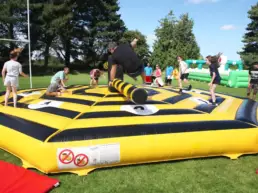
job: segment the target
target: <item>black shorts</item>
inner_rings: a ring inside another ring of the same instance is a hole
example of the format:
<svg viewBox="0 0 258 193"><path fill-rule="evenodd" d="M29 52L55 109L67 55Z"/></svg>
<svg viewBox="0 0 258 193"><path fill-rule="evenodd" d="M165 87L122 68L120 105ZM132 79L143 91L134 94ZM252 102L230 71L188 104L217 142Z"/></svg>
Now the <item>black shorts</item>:
<svg viewBox="0 0 258 193"><path fill-rule="evenodd" d="M186 74L182 74L180 77L181 80L188 79L189 73L184 73Z"/></svg>
<svg viewBox="0 0 258 193"><path fill-rule="evenodd" d="M221 79L219 79L215 78L212 83L213 84L219 85L221 81Z"/></svg>

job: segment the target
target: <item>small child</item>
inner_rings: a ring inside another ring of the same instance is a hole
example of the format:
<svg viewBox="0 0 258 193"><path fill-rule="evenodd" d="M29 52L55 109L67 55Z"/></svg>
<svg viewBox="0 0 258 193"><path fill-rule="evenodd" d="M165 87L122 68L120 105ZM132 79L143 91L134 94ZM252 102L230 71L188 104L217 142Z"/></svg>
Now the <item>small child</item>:
<svg viewBox="0 0 258 193"><path fill-rule="evenodd" d="M92 71L91 69L90 75L91 81L90 82L90 86L97 86L98 84L98 80L101 75L103 75L103 72L98 69L93 69Z"/></svg>
<svg viewBox="0 0 258 193"><path fill-rule="evenodd" d="M185 83L189 84L188 89L189 90L193 89L192 88L191 82L190 84L188 77L189 75L189 69L187 63L182 60L184 59L180 56L178 56L177 59L179 63L179 70L180 78L178 80L180 90L179 93L182 94L183 87L182 86L182 80Z"/></svg>
<svg viewBox="0 0 258 193"><path fill-rule="evenodd" d="M258 62L254 62L250 68L249 71L250 78L249 76L249 82L247 90L247 97L250 98L252 97L250 97L252 90L253 92L253 94L252 99L254 100L256 99L256 95L258 87Z"/></svg>

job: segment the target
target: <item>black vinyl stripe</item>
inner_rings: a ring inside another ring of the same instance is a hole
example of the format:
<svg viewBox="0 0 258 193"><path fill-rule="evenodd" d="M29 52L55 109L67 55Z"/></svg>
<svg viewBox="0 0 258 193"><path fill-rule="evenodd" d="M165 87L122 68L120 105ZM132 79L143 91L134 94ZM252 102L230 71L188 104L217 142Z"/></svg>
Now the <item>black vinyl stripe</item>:
<svg viewBox="0 0 258 193"><path fill-rule="evenodd" d="M0 121L1 119L0 125L2 125L9 128L21 133L41 141L44 141L51 135L58 130L38 123L27 120L14 116L9 115L2 113L0 113Z"/></svg>
<svg viewBox="0 0 258 193"><path fill-rule="evenodd" d="M120 81L117 85L116 87L119 88L120 85L124 83L123 81Z"/></svg>
<svg viewBox="0 0 258 193"><path fill-rule="evenodd" d="M217 107L215 105L207 104L202 104L197 106L193 109L200 111L208 113L210 113Z"/></svg>
<svg viewBox="0 0 258 193"><path fill-rule="evenodd" d="M148 93L148 96L153 96L161 93L157 91L156 90L144 88Z"/></svg>
<svg viewBox="0 0 258 193"><path fill-rule="evenodd" d="M96 102L87 100L79 99L70 98L58 97L52 97L44 95L45 96L40 97L43 99L58 101L73 103L85 105L91 106L92 105Z"/></svg>
<svg viewBox="0 0 258 193"><path fill-rule="evenodd" d="M130 125L101 127L89 128L70 129L59 133L48 141L51 142L58 142L73 141L88 140L108 138L121 137L141 136L152 135L168 134L173 133L198 132L209 131L224 130L247 129L254 128L258 128L248 124L240 121L227 120L223 121L210 121L188 122L162 123L158 124Z"/></svg>
<svg viewBox="0 0 258 193"><path fill-rule="evenodd" d="M188 94L184 94L186 93L179 95L163 100L163 101L168 103L175 104L188 98L192 97L192 95Z"/></svg>
<svg viewBox="0 0 258 193"><path fill-rule="evenodd" d="M132 92L136 87L133 86L131 87L127 90L127 94L129 97Z"/></svg>
<svg viewBox="0 0 258 193"><path fill-rule="evenodd" d="M99 102L94 106L102 106L117 105L134 105L136 104L130 101L102 101L104 102ZM148 102L147 100L145 104L167 104L161 101L155 101L149 100Z"/></svg>
<svg viewBox="0 0 258 193"><path fill-rule="evenodd" d="M72 95L73 94L78 95L89 96L102 97L106 96L104 94L96 93L87 93L86 91L91 89L93 88L81 88L83 89L80 89L73 91Z"/></svg>
<svg viewBox="0 0 258 193"><path fill-rule="evenodd" d="M32 109L28 108L28 104L24 103L17 103L17 107L19 108L30 109L28 110L43 112L55 115L58 115L64 117L73 119L74 118L78 115L80 114L80 112L69 110L59 108L51 107L45 107L37 109ZM13 106L13 104L9 104L8 106Z"/></svg>
<svg viewBox="0 0 258 193"><path fill-rule="evenodd" d="M129 83L124 83L121 88L122 93L123 92L125 88L125 87L129 85Z"/></svg>
<svg viewBox="0 0 258 193"><path fill-rule="evenodd" d="M236 114L236 115L235 119L241 121L247 122L253 124L258 125L257 118L257 112L258 102L248 99L246 100L244 100L240 106Z"/></svg>
<svg viewBox="0 0 258 193"><path fill-rule="evenodd" d="M80 94L85 93L86 90L89 90L89 88L82 88L72 91L72 94Z"/></svg>
<svg viewBox="0 0 258 193"><path fill-rule="evenodd" d="M97 118L114 118L121 117L144 116L144 115L138 115L125 111L108 111L104 112L88 112L81 115L78 119L82 119ZM153 116L170 115L175 115L192 114L204 114L201 112L190 109L162 109L157 112L151 115L145 115L146 116Z"/></svg>

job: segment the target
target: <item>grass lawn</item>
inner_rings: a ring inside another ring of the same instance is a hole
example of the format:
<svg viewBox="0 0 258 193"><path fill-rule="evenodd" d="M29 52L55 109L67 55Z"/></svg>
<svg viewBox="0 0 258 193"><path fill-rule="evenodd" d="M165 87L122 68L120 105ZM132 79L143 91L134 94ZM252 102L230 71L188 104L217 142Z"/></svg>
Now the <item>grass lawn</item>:
<svg viewBox="0 0 258 193"><path fill-rule="evenodd" d="M151 164L104 169L95 170L87 176L82 177L72 174L50 175L61 181L61 186L51 192L56 193L140 193L144 192L149 193L201 193L256 193L258 188L258 175L254 172L258 166L258 156L252 155L250 156L244 156L239 159L234 161L224 157L201 159L196 159L181 161L175 161L164 163ZM70 80L68 84L88 84L89 80L89 76L84 73L79 75L70 75ZM241 88L235 89L219 86L217 91L234 95L242 96L246 96L246 89ZM33 77L33 87L47 87L51 77ZM0 160L4 160L21 166L20 160L6 152L0 150ZM193 88L209 89L207 83L197 82L193 82ZM21 88L29 88L29 79L20 78L20 84ZM106 84L105 80L101 79L100 84ZM131 79L126 78L126 80L135 83ZM176 81L173 86L177 86ZM0 90L5 89L1 86Z"/></svg>

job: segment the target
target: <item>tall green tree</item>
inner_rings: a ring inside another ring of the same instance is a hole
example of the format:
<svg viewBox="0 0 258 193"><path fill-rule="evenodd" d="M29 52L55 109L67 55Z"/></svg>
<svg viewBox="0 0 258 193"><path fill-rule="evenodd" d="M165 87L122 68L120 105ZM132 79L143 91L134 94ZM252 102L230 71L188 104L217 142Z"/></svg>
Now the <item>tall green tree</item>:
<svg viewBox="0 0 258 193"><path fill-rule="evenodd" d="M180 55L185 59L196 59L200 57L200 50L195 38L193 31L194 21L190 19L188 14L181 15L179 19L175 18L173 11L170 11L168 15L160 21L160 25L155 31L157 39L154 44L153 48L153 52L151 57L151 61L153 65L159 64L163 70L167 65L171 64L177 67L178 63L176 60L176 56Z"/></svg>
<svg viewBox="0 0 258 193"><path fill-rule="evenodd" d="M242 41L244 44L244 46L242 52L239 52L240 55L245 64L246 67L250 66L252 62L254 62L258 61L258 3L255 4L255 5L251 7L251 8L248 12L248 16L251 21L248 25L246 29L247 31L244 36Z"/></svg>
<svg viewBox="0 0 258 193"><path fill-rule="evenodd" d="M156 40L154 43L153 48L153 52L151 56L151 64L154 65L159 64L162 69L164 69L166 65L170 64L174 64L176 55L178 55L173 51L176 49L175 38L175 29L177 21L175 16L174 15L173 11L170 11L168 15L163 18L159 21L160 25L159 27L155 29Z"/></svg>
<svg viewBox="0 0 258 193"><path fill-rule="evenodd" d="M136 30L129 30L124 33L122 39L118 42L123 43L130 43L132 42L134 38L138 38L140 40L137 43L137 48L136 46L135 51L142 61L147 61L150 56L149 47L149 45L147 43L146 35L145 37L140 31Z"/></svg>
<svg viewBox="0 0 258 193"><path fill-rule="evenodd" d="M24 0L11 0L13 1L6 0L2 0L0 3L0 38L13 39L17 39L25 34L22 34L21 29L25 24L26 18L21 17L21 15L26 9L26 5ZM20 45L19 42L5 41L0 41L0 54L3 61L8 59L9 53L9 51Z"/></svg>

